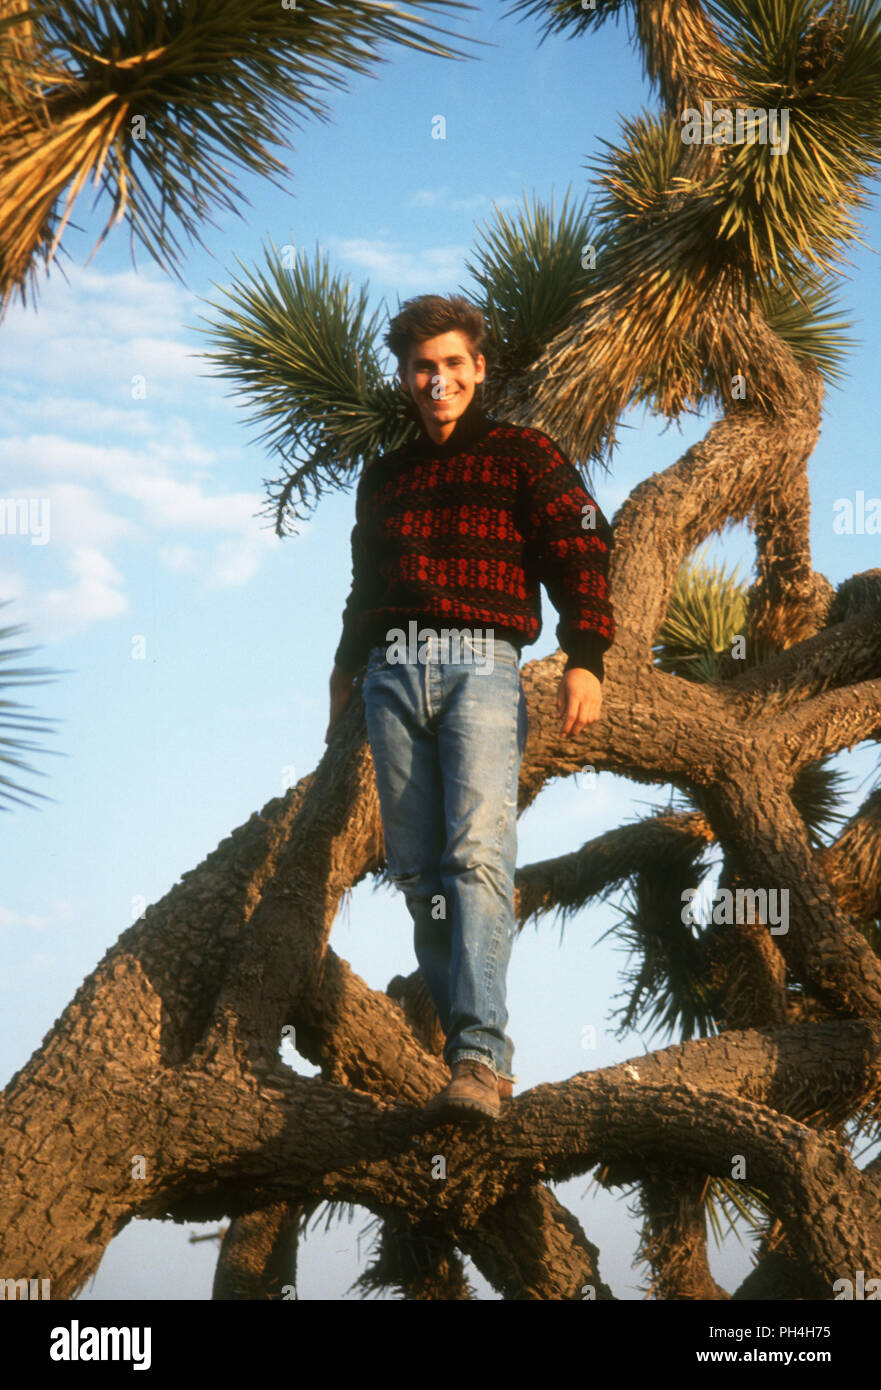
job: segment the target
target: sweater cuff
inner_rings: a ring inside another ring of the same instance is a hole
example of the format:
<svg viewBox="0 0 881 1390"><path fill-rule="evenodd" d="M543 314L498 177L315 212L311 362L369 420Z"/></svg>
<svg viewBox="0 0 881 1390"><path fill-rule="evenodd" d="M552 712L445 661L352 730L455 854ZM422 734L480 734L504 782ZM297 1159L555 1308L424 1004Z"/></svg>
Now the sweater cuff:
<svg viewBox="0 0 881 1390"><path fill-rule="evenodd" d="M604 679L604 671L603 654L610 644L606 637L592 631L573 632L568 638L564 649L568 658L563 671L578 668L589 670L602 683Z"/></svg>

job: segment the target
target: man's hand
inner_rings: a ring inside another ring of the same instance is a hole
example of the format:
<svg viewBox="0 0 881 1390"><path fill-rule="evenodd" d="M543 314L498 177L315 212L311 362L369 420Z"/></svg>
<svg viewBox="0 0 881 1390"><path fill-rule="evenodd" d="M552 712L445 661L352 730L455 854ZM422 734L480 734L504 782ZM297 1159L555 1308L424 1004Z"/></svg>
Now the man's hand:
<svg viewBox="0 0 881 1390"><path fill-rule="evenodd" d="M587 724L597 720L600 715L602 699L602 684L593 673L584 668L574 667L563 673L558 690L557 710L561 720L561 737L578 736Z"/></svg>
<svg viewBox="0 0 881 1390"><path fill-rule="evenodd" d="M347 673L334 666L330 680L330 715L328 727L325 736L325 743L329 742L331 731L336 721L348 703L353 691L354 673Z"/></svg>

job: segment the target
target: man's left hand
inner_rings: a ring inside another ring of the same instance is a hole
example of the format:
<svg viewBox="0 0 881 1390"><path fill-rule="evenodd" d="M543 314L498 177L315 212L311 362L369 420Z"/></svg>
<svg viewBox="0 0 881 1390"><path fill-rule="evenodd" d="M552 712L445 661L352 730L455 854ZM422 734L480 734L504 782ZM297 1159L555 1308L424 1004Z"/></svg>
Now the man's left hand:
<svg viewBox="0 0 881 1390"><path fill-rule="evenodd" d="M557 708L561 721L561 737L578 736L587 724L597 720L600 715L602 699L602 684L593 673L584 668L574 667L563 673L558 690Z"/></svg>

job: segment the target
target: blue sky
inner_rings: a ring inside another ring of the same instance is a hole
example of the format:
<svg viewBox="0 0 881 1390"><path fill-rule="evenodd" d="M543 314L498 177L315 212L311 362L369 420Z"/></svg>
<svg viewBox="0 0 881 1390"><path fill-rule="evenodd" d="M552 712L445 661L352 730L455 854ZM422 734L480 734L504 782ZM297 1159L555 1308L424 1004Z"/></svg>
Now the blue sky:
<svg viewBox="0 0 881 1390"><path fill-rule="evenodd" d="M0 910L0 1078L21 1067L118 934L252 813L314 767L324 753L329 677L349 583L354 491L326 497L297 537L278 541L261 511L275 466L221 380L212 379L196 324L239 267L262 265L264 243L322 249L357 288L369 280L371 309L420 293L470 289L465 264L496 205L510 214L527 198L582 197L587 163L618 133L618 120L653 100L622 25L579 40L550 39L537 51L537 29L488 4L454 25L486 43L476 61L455 63L388 46L376 78L352 76L348 93L330 92L331 122L291 125L290 190L241 177L244 219L220 214L182 266L184 286L164 274L140 251L132 268L127 230L117 230L86 266L107 209L81 197L65 244L69 255L42 286L37 311L13 308L0 329L0 496L50 499L50 542L23 535L0 536L1 621L30 625L21 642L41 646L31 660L66 671L56 682L23 693L37 712L60 721L31 783L56 799L38 809L18 808L1 823L6 851ZM595 944L617 917L609 906L586 911L561 934L551 920L524 931L509 973L509 1005L519 1089L641 1053L667 1040L612 1034L625 957L612 938ZM835 500L878 494L879 219L874 205L841 295L858 339L844 388L827 394L822 437L810 465L814 565L834 583L878 563L878 537L833 531ZM187 1244L187 1228L138 1221L113 1241L86 1298L209 1298L215 1246ZM520 822L520 864L560 853L667 800L670 788L646 788L603 773L592 785L551 784ZM399 897L362 883L334 927L333 946L376 988L414 967L409 919ZM592 1192L588 1176L557 1188L601 1251L601 1272L620 1298L637 1298L645 1270L633 1266L639 1231L620 1195ZM630 416L612 476L595 478L599 503L610 517L637 482L670 464L708 428L706 419L671 428L639 412ZM343 1299L363 1266L365 1212L303 1242L300 1289L303 1299ZM851 808L865 796L876 760L864 746L838 760L851 776ZM730 1239L712 1261L716 1276L731 1289L750 1266L746 1250ZM752 540L742 527L708 550L751 572ZM556 614L544 596L545 631L524 660L553 652ZM446 118L446 140L430 138L436 114ZM582 1048L586 1024L597 1029L597 1049ZM132 397L135 377L145 378L146 396Z"/></svg>

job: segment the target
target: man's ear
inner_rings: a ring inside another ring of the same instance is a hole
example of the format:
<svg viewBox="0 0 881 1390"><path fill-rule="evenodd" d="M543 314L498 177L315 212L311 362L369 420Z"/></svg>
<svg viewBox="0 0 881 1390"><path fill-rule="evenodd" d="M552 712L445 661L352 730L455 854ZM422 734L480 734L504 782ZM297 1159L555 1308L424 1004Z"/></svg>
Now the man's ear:
<svg viewBox="0 0 881 1390"><path fill-rule="evenodd" d="M410 393L409 386L404 375L399 368L398 373L398 386L409 395Z"/></svg>

